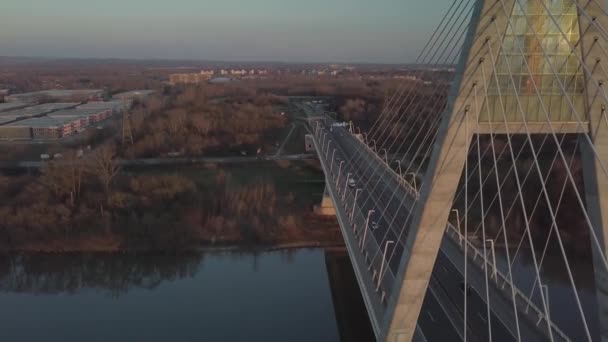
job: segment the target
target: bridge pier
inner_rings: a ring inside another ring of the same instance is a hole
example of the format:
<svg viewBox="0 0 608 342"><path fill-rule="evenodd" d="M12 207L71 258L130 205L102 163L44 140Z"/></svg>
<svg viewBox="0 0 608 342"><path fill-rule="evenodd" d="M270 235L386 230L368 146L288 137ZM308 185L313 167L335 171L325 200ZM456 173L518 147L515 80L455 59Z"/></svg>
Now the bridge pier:
<svg viewBox="0 0 608 342"><path fill-rule="evenodd" d="M315 214L322 216L336 216L336 210L326 185L320 205L318 205L314 206L313 210Z"/></svg>

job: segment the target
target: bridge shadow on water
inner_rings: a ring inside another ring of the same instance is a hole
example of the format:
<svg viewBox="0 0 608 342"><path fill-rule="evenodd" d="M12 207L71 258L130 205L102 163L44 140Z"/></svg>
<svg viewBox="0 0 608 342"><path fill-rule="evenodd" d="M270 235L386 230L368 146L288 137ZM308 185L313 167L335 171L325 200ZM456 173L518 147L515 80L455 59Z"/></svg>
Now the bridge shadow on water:
<svg viewBox="0 0 608 342"><path fill-rule="evenodd" d="M336 318L340 335L341 342L362 342L375 341L374 335L361 293L348 255L345 250L329 250L325 252L325 258Z"/></svg>
<svg viewBox="0 0 608 342"><path fill-rule="evenodd" d="M22 308L10 306L0 311L0 317L6 315L15 327L5 336L10 341L17 337L21 340L37 340L38 336L27 339L28 333L20 327L42 319L39 330L67 341L78 340L70 329L72 319L77 326L73 328L82 336L99 333L98 339L103 337L103 328L89 326L91 317L105 317L114 320L117 327L127 329L123 332L115 331L114 340L123 340L131 334L150 335L153 341L166 340L160 336L154 336L158 329L147 325L158 317L169 319L164 329L177 340L198 335L203 340L226 341L281 341L290 336L292 341L363 342L376 341L347 252L340 248L326 249L269 251L247 250L167 254L157 253L124 254L102 253L76 253L46 254L42 253L0 254L0 297ZM87 316L74 315L73 308L89 310ZM130 324L130 314L140 315L141 323ZM195 308L183 301L186 297L193 303L206 303ZM84 303L97 303L87 309L83 308ZM199 317L190 327L192 317ZM201 324L206 327L206 331L199 331ZM34 317L26 312L35 312Z"/></svg>

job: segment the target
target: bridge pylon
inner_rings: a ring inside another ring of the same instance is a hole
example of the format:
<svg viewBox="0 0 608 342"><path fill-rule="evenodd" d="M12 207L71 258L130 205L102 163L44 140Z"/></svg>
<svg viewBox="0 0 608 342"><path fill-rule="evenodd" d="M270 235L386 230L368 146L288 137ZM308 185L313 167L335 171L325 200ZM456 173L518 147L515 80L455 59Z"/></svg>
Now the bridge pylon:
<svg viewBox="0 0 608 342"><path fill-rule="evenodd" d="M603 341L608 341L608 277L605 266L605 256L608 250L608 171L602 161L608 161L608 125L602 83L596 81L607 78L608 63L606 33L598 31L597 25L608 28L608 6L606 2L582 0L476 0L454 81L451 86L447 105L442 116L420 192L419 203L413 209L410 232L406 237L405 251L396 277L401 280L400 287L389 300L381 340L393 342L411 341L415 334L418 318L459 184L465 171L470 149L476 136L483 135L495 136L576 134L580 136L587 210L596 234L601 241L593 246L601 336ZM547 14L541 2L559 9L555 16ZM555 41L564 36L565 30L570 41L555 45ZM563 82L554 81L559 76Z"/></svg>

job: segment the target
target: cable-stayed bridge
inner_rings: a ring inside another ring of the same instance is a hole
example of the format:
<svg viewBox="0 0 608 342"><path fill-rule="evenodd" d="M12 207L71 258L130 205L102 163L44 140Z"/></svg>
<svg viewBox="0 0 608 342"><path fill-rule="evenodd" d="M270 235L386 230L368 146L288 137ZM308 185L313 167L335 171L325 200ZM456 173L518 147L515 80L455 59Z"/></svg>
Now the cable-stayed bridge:
<svg viewBox="0 0 608 342"><path fill-rule="evenodd" d="M606 230L608 226L608 119L606 115L607 96L604 83L608 78L608 2L588 0L454 0L417 60L423 66L417 79L405 81L386 101L382 112L371 128L345 124L323 115L318 105L301 105L309 115L313 134L307 137L315 147L327 178L326 193L335 210L377 339L381 341L437 340L504 341L608 341Z"/></svg>

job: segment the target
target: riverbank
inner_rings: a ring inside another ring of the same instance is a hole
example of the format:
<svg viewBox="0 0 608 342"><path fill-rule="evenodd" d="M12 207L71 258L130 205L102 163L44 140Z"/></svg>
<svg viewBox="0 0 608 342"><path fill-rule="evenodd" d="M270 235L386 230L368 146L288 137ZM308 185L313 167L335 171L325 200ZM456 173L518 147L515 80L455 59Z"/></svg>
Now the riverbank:
<svg viewBox="0 0 608 342"><path fill-rule="evenodd" d="M322 249L330 251L344 251L346 247L343 241L311 241L289 242L274 244L260 244L256 245L240 243L220 245L204 245L176 250L131 249L127 250L113 246L101 245L97 242L91 243L91 248L70 248L51 246L47 247L39 246L30 246L16 250L6 249L0 249L0 253L8 254L17 253L49 254L56 255L82 253L132 254L137 253L158 253L162 254L171 253L210 253L233 252L270 252L286 250L313 249Z"/></svg>
<svg viewBox="0 0 608 342"><path fill-rule="evenodd" d="M117 252L144 251L189 251L207 247L309 245L314 247L342 243L342 238L335 219L317 216L312 211L313 206L321 200L324 187L323 176L313 161L256 162L245 168L238 165L205 165L122 170L106 192L99 185L83 176L78 186L80 195L76 197L69 191L73 186L71 175L60 168L46 168L41 175L4 176L0 178L0 187L4 196L0 202L0 213L5 219L0 224L0 251L27 252Z"/></svg>

